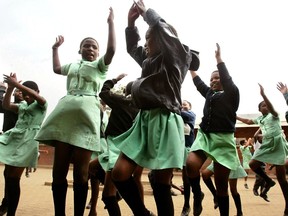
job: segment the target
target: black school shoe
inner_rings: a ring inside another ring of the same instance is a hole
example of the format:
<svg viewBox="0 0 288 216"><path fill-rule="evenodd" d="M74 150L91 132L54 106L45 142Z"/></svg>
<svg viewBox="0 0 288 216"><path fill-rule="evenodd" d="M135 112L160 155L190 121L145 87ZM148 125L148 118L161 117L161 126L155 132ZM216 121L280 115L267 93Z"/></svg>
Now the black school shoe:
<svg viewBox="0 0 288 216"><path fill-rule="evenodd" d="M259 196L259 194L257 190L255 189L253 189L253 193L255 196Z"/></svg>
<svg viewBox="0 0 288 216"><path fill-rule="evenodd" d="M271 187L273 187L276 183L276 182L272 180L268 183L266 182L262 191L261 192L260 197L262 193L263 194L266 195L268 191L269 191Z"/></svg>
<svg viewBox="0 0 288 216"><path fill-rule="evenodd" d="M261 193L260 196L261 197L267 202L271 202L270 201L268 198L267 194L265 194Z"/></svg>

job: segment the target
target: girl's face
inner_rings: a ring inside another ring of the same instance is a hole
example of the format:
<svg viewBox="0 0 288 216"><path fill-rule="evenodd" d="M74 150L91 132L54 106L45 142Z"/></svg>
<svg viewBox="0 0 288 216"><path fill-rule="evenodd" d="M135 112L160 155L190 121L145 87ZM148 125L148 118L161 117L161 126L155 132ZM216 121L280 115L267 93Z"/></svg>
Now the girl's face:
<svg viewBox="0 0 288 216"><path fill-rule="evenodd" d="M31 96L24 94L26 93L22 93L23 97L23 98L27 103L28 105L32 104L35 100L34 98L30 97Z"/></svg>
<svg viewBox="0 0 288 216"><path fill-rule="evenodd" d="M99 55L99 48L98 44L95 40L91 39L85 39L80 48L79 54L81 54L83 60L89 61L93 61L96 60Z"/></svg>
<svg viewBox="0 0 288 216"><path fill-rule="evenodd" d="M221 85L219 73L218 71L214 71L211 75L210 82L210 86L213 91L219 91L223 90L222 83Z"/></svg>
<svg viewBox="0 0 288 216"><path fill-rule="evenodd" d="M15 89L14 94L13 94L15 98L16 102L18 102L23 101L23 97L22 93L19 89Z"/></svg>
<svg viewBox="0 0 288 216"><path fill-rule="evenodd" d="M182 103L182 109L186 111L190 110L191 108L188 102L184 100Z"/></svg>
<svg viewBox="0 0 288 216"><path fill-rule="evenodd" d="M160 49L158 45L152 32L154 31L150 28L149 28L146 33L146 42L144 46L146 53L148 57L151 57L159 53L160 51Z"/></svg>
<svg viewBox="0 0 288 216"><path fill-rule="evenodd" d="M270 112L269 111L265 102L264 101L260 103L262 104L259 105L259 111L263 114L261 115L266 115Z"/></svg>

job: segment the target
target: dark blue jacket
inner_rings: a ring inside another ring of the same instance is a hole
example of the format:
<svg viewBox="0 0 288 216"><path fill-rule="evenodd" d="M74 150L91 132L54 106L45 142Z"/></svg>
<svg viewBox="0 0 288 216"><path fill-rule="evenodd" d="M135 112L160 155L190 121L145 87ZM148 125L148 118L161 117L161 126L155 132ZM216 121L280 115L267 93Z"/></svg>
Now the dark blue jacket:
<svg viewBox="0 0 288 216"><path fill-rule="evenodd" d="M191 129L190 133L189 135L185 135L185 147L191 147L194 141L194 135L195 137L194 130L194 129L196 117L195 113L191 111L183 111L182 109L181 114L181 116L184 122L184 123L188 124Z"/></svg>
<svg viewBox="0 0 288 216"><path fill-rule="evenodd" d="M181 99L181 87L190 65L192 59L192 55L189 48L181 43L178 37L172 34L169 26L153 9L148 9L146 13L146 21L153 30L153 37L157 38L157 41L161 51L156 55L148 58L145 51L144 47L137 45L140 38L137 28L126 28L126 35L127 51L135 61L139 64L142 69L141 77L134 82L131 89L133 101L134 101L138 108L147 110L157 108L163 108L180 115L182 102Z"/></svg>
<svg viewBox="0 0 288 216"><path fill-rule="evenodd" d="M224 63L222 62L217 65L219 73L221 83L223 87L223 91L215 92L208 86L203 82L199 76L194 77L193 82L197 89L201 94L206 99L203 111L203 117L201 122L199 126L205 132L217 132L226 133L235 132L236 117L236 113L238 109L239 105L240 98L239 91L237 87L234 83Z"/></svg>

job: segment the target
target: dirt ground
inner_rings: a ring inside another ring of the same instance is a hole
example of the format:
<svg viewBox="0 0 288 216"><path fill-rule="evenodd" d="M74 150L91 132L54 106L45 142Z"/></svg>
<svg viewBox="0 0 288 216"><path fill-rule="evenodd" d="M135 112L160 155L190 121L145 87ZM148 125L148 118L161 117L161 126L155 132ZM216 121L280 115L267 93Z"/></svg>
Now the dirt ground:
<svg viewBox="0 0 288 216"><path fill-rule="evenodd" d="M51 187L52 175L51 169L47 168L38 168L35 173L31 173L29 179L23 175L21 182L21 195L16 216L52 216L54 213ZM248 179L249 190L244 188L244 179L239 179L238 184L238 189L241 196L244 216L255 216L259 215L264 216L279 216L283 215L284 207L284 199L278 183L269 191L269 198L271 202L265 202L262 198L254 196L252 191L252 187L255 179L253 175L251 174ZM202 183L202 189L205 194L205 197L203 201L203 209L202 216L210 216L219 215L219 211L213 209L213 199L211 194L208 190L206 186ZM142 178L145 192L145 203L148 209L157 214L155 203L150 186L148 182L147 172L144 173ZM182 210L184 197L179 191L173 189L177 196L173 196L175 216L180 216ZM73 216L73 189L69 187L67 195L66 216ZM121 212L123 216L131 216L132 212L126 204L124 200L119 201ZM98 216L108 216L107 212L104 208L103 202L101 200L101 191L97 208ZM173 183L176 185L182 185L181 176L181 172L175 172ZM236 210L233 200L230 196L230 215L236 215ZM0 197L3 198L4 181L3 176L0 180ZM68 180L72 182L72 169L68 175ZM0 172L3 173L4 166L0 164ZM193 201L193 195L191 194L190 202L192 207ZM85 216L88 215L89 210L85 210ZM90 197L90 191L89 189L88 200ZM193 215L191 211L190 215Z"/></svg>

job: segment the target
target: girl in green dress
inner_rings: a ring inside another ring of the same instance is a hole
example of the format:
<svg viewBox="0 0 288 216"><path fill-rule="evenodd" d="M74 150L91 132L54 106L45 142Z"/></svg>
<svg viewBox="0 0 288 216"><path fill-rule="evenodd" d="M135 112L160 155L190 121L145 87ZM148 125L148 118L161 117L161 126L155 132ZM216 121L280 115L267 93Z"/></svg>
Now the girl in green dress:
<svg viewBox="0 0 288 216"><path fill-rule="evenodd" d="M252 139L250 138L247 139L249 140L241 140L239 146L237 146L237 151L239 147L239 149L242 156L241 164L245 170L247 174L248 175L244 178L245 184L244 182L244 187L247 189L249 189L247 181L250 168L249 165L249 163L252 157L252 150L253 146L252 143Z"/></svg>
<svg viewBox="0 0 288 216"><path fill-rule="evenodd" d="M27 81L22 84L17 80L16 74L12 73L9 76L4 74L4 82L8 83L8 87L3 102L3 108L14 112L18 114L18 119L14 128L10 129L0 136L0 160L5 166L5 185L8 207L7 215L11 216L15 215L20 197L20 179L26 167L37 167L39 144L34 138L36 134L39 130L45 116L47 108L47 104L45 99L39 95L39 90L37 84L32 81ZM17 104L11 102L11 97L14 88L19 89L22 93L24 101Z"/></svg>
<svg viewBox="0 0 288 216"><path fill-rule="evenodd" d="M237 120L250 125L253 124L259 124L263 137L262 144L258 150L254 154L249 164L251 169L265 180L264 188L261 192L260 196L264 198L271 187L275 186L275 182L261 169L261 162L275 165L276 169L276 175L285 199L285 206L284 215L287 216L288 214L288 183L286 179L286 175L285 164L288 152L287 143L282 133L282 128L280 123L280 119L278 114L275 110L272 104L264 92L264 88L259 84L260 89L260 93L263 99L263 101L258 105L259 110L263 115L255 119L248 119L237 116Z"/></svg>
<svg viewBox="0 0 288 216"><path fill-rule="evenodd" d="M70 162L73 162L73 168L74 210L74 215L83 215L87 196L88 186L88 169L92 151L101 151L100 138L100 125L101 121L100 112L100 101L98 95L106 78L107 72L115 52L116 44L114 26L114 14L111 7L107 21L109 29L108 34L108 41L105 55L97 59L99 55L99 47L98 43L95 39L90 37L83 39L80 45L79 53L83 57L80 62L61 65L58 54L58 49L64 41L64 36L58 36L55 43L52 47L53 53L53 71L57 74L67 76L67 95L60 99L60 100L55 108L45 121L41 130L40 130L36 139L42 143L54 146L55 150L53 169L53 177L52 188L53 194L55 215L65 215L65 209L67 186L67 176Z"/></svg>

